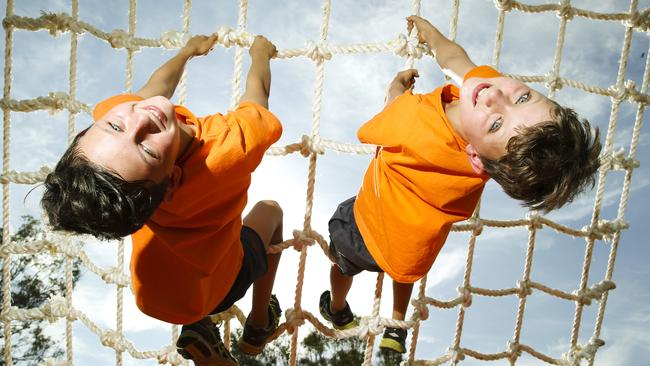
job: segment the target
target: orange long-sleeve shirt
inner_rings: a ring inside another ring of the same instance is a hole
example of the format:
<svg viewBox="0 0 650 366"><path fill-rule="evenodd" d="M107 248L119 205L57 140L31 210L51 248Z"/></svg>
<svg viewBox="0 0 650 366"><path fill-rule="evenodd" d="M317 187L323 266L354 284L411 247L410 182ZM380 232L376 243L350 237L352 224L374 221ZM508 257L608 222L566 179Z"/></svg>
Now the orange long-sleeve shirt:
<svg viewBox="0 0 650 366"><path fill-rule="evenodd" d="M170 323L187 324L200 320L216 307L230 290L241 268L243 253L239 240L243 211L247 202L247 192L251 179L251 174L259 164L267 148L281 137L282 128L277 118L263 106L247 102L225 115L217 114L198 119L186 107L174 106L179 121L196 126L197 133L191 147L176 163L182 168L182 180L171 201L162 203L144 227L132 235L133 249L130 268L137 306L146 314ZM119 95L97 104L94 112L96 120L117 104L142 98L134 95Z"/></svg>
<svg viewBox="0 0 650 366"><path fill-rule="evenodd" d="M355 219L368 250L378 265L396 281L406 283L416 282L428 272L445 241L453 223L468 218L476 206L488 177L474 172L468 161L465 151L467 144L454 130L445 114L444 104L458 99L459 89L452 85L445 85L428 94L413 94L409 90L397 98L388 106L359 129L358 136L361 142L378 145L376 153L367 170L354 207ZM501 75L495 70L484 65L470 71L465 77L495 77Z"/></svg>

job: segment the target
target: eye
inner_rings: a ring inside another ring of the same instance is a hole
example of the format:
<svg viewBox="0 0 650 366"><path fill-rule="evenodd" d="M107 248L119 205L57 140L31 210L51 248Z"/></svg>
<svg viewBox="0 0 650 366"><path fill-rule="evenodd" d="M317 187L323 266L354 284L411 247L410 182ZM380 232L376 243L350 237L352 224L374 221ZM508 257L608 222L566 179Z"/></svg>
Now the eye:
<svg viewBox="0 0 650 366"><path fill-rule="evenodd" d="M158 159L158 157L154 152L144 145L141 145L145 153L155 159Z"/></svg>
<svg viewBox="0 0 650 366"><path fill-rule="evenodd" d="M488 131L488 133L492 133L496 131L501 127L502 123L502 117L500 117L494 121L490 127Z"/></svg>
<svg viewBox="0 0 650 366"><path fill-rule="evenodd" d="M528 92L524 94L517 99L516 104L521 104L527 102L530 98L530 92Z"/></svg>
<svg viewBox="0 0 650 366"><path fill-rule="evenodd" d="M109 121L110 122L107 122L111 129L112 129L117 132L122 132L122 129L117 125L116 124Z"/></svg>

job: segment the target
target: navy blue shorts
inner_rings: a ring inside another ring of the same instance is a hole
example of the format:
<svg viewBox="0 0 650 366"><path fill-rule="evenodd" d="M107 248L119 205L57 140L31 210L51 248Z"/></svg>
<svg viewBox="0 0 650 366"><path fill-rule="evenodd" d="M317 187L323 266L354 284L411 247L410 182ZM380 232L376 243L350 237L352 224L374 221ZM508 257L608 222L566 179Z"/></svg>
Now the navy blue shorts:
<svg viewBox="0 0 650 366"><path fill-rule="evenodd" d="M372 256L368 251L355 221L353 208L356 196L341 203L336 210L329 222L330 242L329 253L339 267L344 275L353 276L365 270L375 272L382 272L382 270L377 264Z"/></svg>
<svg viewBox="0 0 650 366"><path fill-rule="evenodd" d="M267 273L268 267L266 251L263 242L258 233L251 228L243 225L240 234L240 241L242 245L244 254L242 265L237 277L230 290L221 302L210 314L216 314L227 310L239 300L244 297L250 286L260 277Z"/></svg>

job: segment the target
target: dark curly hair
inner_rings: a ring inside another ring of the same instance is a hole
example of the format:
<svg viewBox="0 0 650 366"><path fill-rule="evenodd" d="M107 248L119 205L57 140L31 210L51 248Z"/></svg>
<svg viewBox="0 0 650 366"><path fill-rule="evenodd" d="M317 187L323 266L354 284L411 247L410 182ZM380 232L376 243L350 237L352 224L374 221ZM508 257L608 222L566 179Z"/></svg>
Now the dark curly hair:
<svg viewBox="0 0 650 366"><path fill-rule="evenodd" d="M142 227L162 201L169 182L169 177L158 183L146 180L128 182L115 173L90 161L79 150L77 146L79 140L85 133L87 129L77 135L57 164L53 172L47 175L44 183L45 191L41 200L41 204L47 215L51 226L55 229L72 231L78 233L89 234L106 239L116 239L133 233Z"/></svg>
<svg viewBox="0 0 650 366"><path fill-rule="evenodd" d="M588 121L579 119L575 111L561 106L554 102L555 106L552 111L552 121L546 121L523 129L509 140L505 155L495 160L480 157L486 172L499 184L509 196L522 201L524 206L547 212L560 207L571 201L588 186L593 187L596 173L600 165L599 156L601 149L599 129L596 128L592 139L592 132Z"/></svg>

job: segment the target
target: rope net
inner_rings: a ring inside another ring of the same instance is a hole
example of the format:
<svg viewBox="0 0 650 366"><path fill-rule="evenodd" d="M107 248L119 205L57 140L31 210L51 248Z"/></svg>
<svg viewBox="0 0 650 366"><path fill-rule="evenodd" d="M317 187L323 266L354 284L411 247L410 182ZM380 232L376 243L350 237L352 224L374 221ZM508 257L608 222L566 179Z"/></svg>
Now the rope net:
<svg viewBox="0 0 650 366"><path fill-rule="evenodd" d="M392 53L405 59L406 67L412 67L416 59L429 55L429 51L417 42L417 36L404 34L385 42L341 45L327 42L331 0L323 0L320 38L307 42L305 47L279 50L278 59L301 57L311 59L316 66L311 131L300 140L285 146L274 146L266 153L272 155L299 153L308 160L307 191L303 227L293 231L293 238L276 247L278 251L292 247L299 252L294 305L284 313L286 320L276 331L274 338L286 332L291 334L290 365L297 363L299 329L308 323L327 336L336 338L359 337L367 339L364 365L372 364L374 338L387 326L411 329L412 339L404 364L428 365L457 364L467 357L484 361L506 360L513 365L524 352L549 365L593 365L596 352L604 343L600 336L609 291L615 287L612 277L621 231L628 226L624 219L632 173L639 163L636 157L644 111L649 101L650 57L647 57L641 87L625 78L633 31L650 33L650 9L638 9L637 0L630 1L629 11L621 13L601 13L575 7L567 0L555 4L531 5L512 0L493 0L498 12L496 36L492 60L493 66L498 67L502 48L504 23L508 13L551 13L560 18L560 24L552 69L545 75L509 75L524 82L545 83L551 98L563 86L611 98L611 109L590 223L582 228L568 227L532 212L518 220L494 220L481 217L479 209L465 222L454 225L452 231L470 233L464 276L456 297L448 300L435 299L425 295L427 276L422 279L412 303L415 311L406 322L379 316L383 274L378 274L372 313L363 315L357 328L339 331L329 327L301 305L307 256L312 245L317 244L326 254L328 244L321 234L311 228L316 166L320 155L329 150L347 154L371 154L374 147L320 138L320 126L325 64L335 55L359 53ZM171 342L158 350L141 350L123 334L123 291L131 285L124 261L124 241L119 241L117 247L117 267L102 267L93 262L84 250L83 243L91 238L47 231L43 237L25 242L11 242L10 237L10 184L32 185L43 181L52 168L44 167L36 171L22 172L10 170L11 112L56 111L66 110L68 114L68 143L75 134L75 122L79 114L89 114L92 106L78 99L77 90L78 35L88 34L110 44L113 48L126 50L126 91L132 90L134 54L144 48L176 49L182 46L189 36L191 0L183 1L183 29L162 33L158 39L139 38L136 32L136 0L129 0L128 30L117 29L108 33L80 20L78 0L72 0L70 13L44 13L39 17L14 16L14 0L8 0L3 24L5 29L5 61L3 98L0 102L3 112L3 170L0 179L3 186L3 232L2 255L3 297L1 319L3 326L5 364L12 365L12 321L65 319L66 352L62 359L48 360L48 364L73 364L72 322L80 322L99 338L102 344L115 350L116 364L121 366L124 352L137 359L152 359L174 365L187 363L175 351L174 342L178 335L178 327L173 325ZM69 90L26 100L12 100L13 39L15 31L33 31L47 30L52 36L70 31ZM560 70L566 26L575 18L622 23L625 31L615 83L610 88L601 88L561 76ZM529 231L523 276L512 288L490 289L473 286L470 281L476 242L484 227L503 228L523 227ZM65 255L67 283L64 293L38 308L18 308L11 306L10 267L13 255L45 252ZM544 227L586 241L579 286L572 294L531 280L531 271L537 231ZM575 311L569 345L560 357L545 354L522 342L521 333L527 298L535 290L574 303ZM474 296L504 297L516 296L518 301L514 334L501 352L485 353L462 346L462 335L464 319ZM117 290L116 329L101 329L88 315L72 306L72 262L77 258L90 271ZM447 352L434 359L416 360L419 328L428 317L431 307L457 310L455 334ZM252 44L253 35L247 31L248 0L240 0L237 28L219 27L218 45L235 49L230 108L235 106L240 96L245 49ZM615 170L624 171L624 178L616 218L608 221L600 217L608 173ZM619 109L624 101L635 104L636 111L629 149L614 151L614 138L618 122ZM594 242L607 238L611 243L604 279L594 284L589 282ZM592 335L586 343L578 343L584 308L588 306L598 306ZM235 306L213 318L225 322L224 332L229 333L232 320L243 324L246 316ZM456 38L460 0L452 0L450 38ZM179 86L179 104L186 102L185 74ZM415 0L411 3L413 14L420 14L421 1Z"/></svg>

